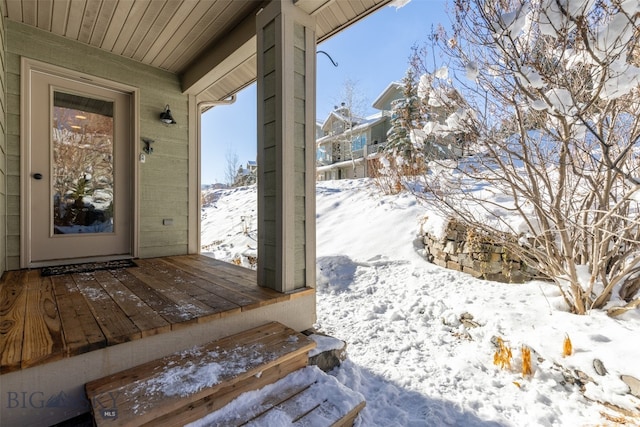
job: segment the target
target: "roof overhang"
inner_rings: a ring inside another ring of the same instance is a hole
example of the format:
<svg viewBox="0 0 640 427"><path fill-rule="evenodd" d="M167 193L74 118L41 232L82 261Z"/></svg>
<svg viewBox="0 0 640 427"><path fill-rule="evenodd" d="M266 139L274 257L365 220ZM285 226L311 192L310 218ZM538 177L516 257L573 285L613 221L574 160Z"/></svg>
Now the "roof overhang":
<svg viewBox="0 0 640 427"><path fill-rule="evenodd" d="M256 42L255 15L267 4L269 0L172 0L168 1L144 0L115 1L111 0L94 0L83 2L81 8L76 2L59 0L6 0L5 15L7 19L35 27L63 37L90 45L114 54L180 75L183 92L197 96L200 101L220 101L228 98L256 80ZM318 44L389 3L392 0L290 0L299 8L316 18L316 35Z"/></svg>

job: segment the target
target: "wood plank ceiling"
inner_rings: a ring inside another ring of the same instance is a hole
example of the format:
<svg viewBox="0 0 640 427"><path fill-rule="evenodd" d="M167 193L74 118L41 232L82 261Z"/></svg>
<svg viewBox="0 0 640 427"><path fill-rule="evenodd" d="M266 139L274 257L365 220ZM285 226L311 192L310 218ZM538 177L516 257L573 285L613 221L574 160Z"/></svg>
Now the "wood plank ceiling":
<svg viewBox="0 0 640 427"><path fill-rule="evenodd" d="M126 57L182 76L203 56L225 43L226 36L246 18L256 14L267 1L263 0L0 0L5 2L6 19L28 25ZM293 0L297 6L317 18L317 39L321 42L388 3L391 0ZM230 71L206 84L206 90L200 94L201 99L212 100L224 99L256 80L256 60L254 47L253 52L239 56Z"/></svg>

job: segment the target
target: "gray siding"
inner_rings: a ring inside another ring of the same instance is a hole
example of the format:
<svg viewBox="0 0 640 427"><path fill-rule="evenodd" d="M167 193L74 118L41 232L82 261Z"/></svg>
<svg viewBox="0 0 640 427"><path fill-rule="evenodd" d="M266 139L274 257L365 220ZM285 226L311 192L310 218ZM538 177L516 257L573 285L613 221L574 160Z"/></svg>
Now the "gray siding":
<svg viewBox="0 0 640 427"><path fill-rule="evenodd" d="M265 26L263 30L264 44L263 49L264 53L264 67L263 71L264 79L263 103L264 119L262 126L264 144L263 148L264 164L259 166L263 169L261 174L262 182L258 181L264 188L263 198L258 201L263 204L262 212L263 216L259 228L261 235L259 253L263 260L263 277L264 283L272 284L276 282L276 267L278 260L276 255L278 250L278 225L277 216L281 214L278 210L278 161L281 156L282 148L280 144L276 144L277 134L276 112L278 108L276 104L276 47L275 43L276 29L275 19Z"/></svg>
<svg viewBox="0 0 640 427"><path fill-rule="evenodd" d="M20 60L23 56L139 88L139 124L140 136L155 140L154 153L147 157L146 163L139 165L139 203L140 217L139 256L146 257L185 254L188 250L188 116L188 97L181 92L178 76L113 55L81 43L73 42L28 26L7 21L7 105L7 221L8 225L7 248L8 269L19 269L20 239ZM169 104L177 124L172 126L163 125L158 118L165 104ZM173 218L173 226L162 226L164 218ZM142 146L142 141L135 141L140 150Z"/></svg>
<svg viewBox="0 0 640 427"><path fill-rule="evenodd" d="M378 141L379 145L386 141L386 135L389 129L389 120L387 119L381 123L377 124L371 128L371 133L369 141L366 142L369 144L373 144L374 141Z"/></svg>
<svg viewBox="0 0 640 427"><path fill-rule="evenodd" d="M306 287L306 251L305 244L306 196L305 189L306 175L305 152L305 103L307 98L305 81L306 77L305 60L306 56L305 27L297 23L294 26L294 114L294 193L295 201L294 205L295 237L294 288Z"/></svg>
<svg viewBox="0 0 640 427"><path fill-rule="evenodd" d="M271 2L257 17L258 53L258 161L260 165L258 183L258 193L264 195L258 199L258 254L258 280L260 285L287 292L315 284L315 179L314 175L315 153L315 93L314 89L315 73L315 20L288 2Z"/></svg>
<svg viewBox="0 0 640 427"><path fill-rule="evenodd" d="M5 2L0 2L0 277L7 268L7 259L6 255L7 241L7 219L6 215L7 207L6 167L7 163L6 112L6 52L5 10Z"/></svg>

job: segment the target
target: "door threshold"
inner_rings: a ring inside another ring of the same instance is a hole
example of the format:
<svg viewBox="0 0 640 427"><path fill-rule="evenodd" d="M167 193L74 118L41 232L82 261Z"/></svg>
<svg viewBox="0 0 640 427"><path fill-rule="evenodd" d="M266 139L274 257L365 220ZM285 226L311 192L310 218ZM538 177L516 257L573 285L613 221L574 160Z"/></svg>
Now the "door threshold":
<svg viewBox="0 0 640 427"><path fill-rule="evenodd" d="M134 259L133 255L128 254L126 255L104 256L96 257L78 258L66 259L62 259L42 261L33 262L29 263L28 268L33 268L52 267L69 265L76 264L94 263L103 262L125 260L130 259Z"/></svg>

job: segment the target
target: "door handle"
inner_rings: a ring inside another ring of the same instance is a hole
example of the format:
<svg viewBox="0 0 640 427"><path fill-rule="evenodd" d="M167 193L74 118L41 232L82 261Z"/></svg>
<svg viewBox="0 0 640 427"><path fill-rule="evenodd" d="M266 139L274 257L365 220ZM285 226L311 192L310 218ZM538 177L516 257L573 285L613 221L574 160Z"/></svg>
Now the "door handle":
<svg viewBox="0 0 640 427"><path fill-rule="evenodd" d="M44 176L40 173L34 173L33 176L33 178L37 180L41 180L43 177Z"/></svg>

